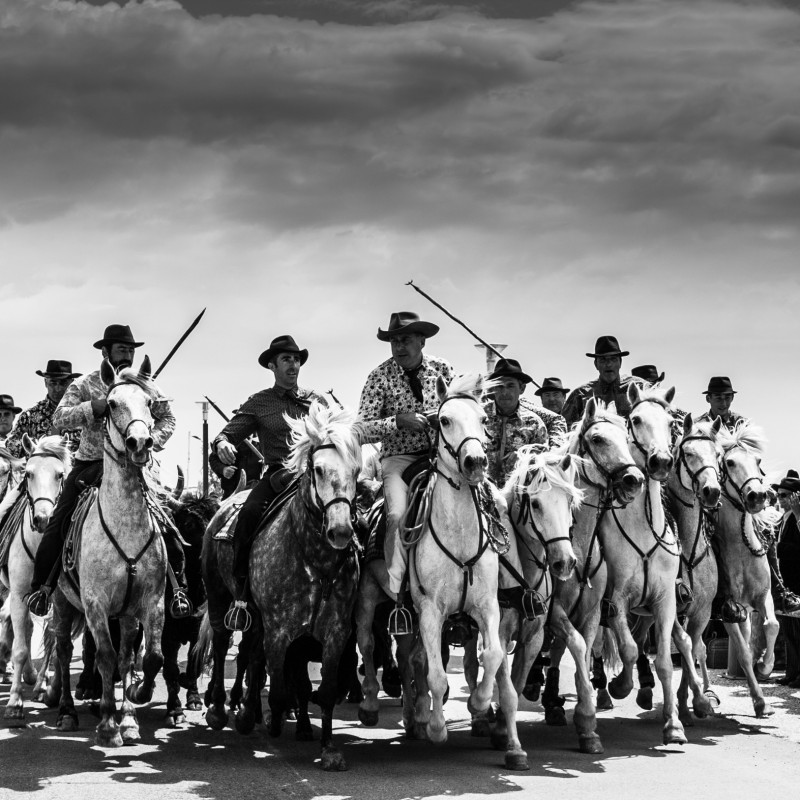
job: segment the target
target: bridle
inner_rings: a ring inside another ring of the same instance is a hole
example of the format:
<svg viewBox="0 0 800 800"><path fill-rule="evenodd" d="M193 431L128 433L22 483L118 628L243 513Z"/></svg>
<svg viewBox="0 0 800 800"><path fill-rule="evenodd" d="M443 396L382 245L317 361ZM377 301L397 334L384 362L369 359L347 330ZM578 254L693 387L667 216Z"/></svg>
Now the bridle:
<svg viewBox="0 0 800 800"><path fill-rule="evenodd" d="M313 455L320 450L329 449L337 450L336 446L332 443L327 443L315 447L310 450L308 456L307 470L311 472L311 481L313 489L315 502L315 507L322 517L323 522L321 533L324 534L327 529L327 510L338 503L344 504L349 508L351 523L355 526L357 519L357 511L355 499L351 499L345 496L336 496L326 503L323 500L319 492L313 462Z"/></svg>
<svg viewBox="0 0 800 800"><path fill-rule="evenodd" d="M51 503L54 508L60 497L63 490L64 478L64 473L59 477L59 485L55 499L43 496L34 498L31 494L27 477L25 480L25 493L28 504L29 516L32 529L33 527L33 510L34 504L41 501L45 501ZM35 453L28 457L28 462L34 458L52 458L61 461L60 457L52 453Z"/></svg>
<svg viewBox="0 0 800 800"><path fill-rule="evenodd" d="M699 487L699 476L706 470L713 470L719 478L718 462L711 464L705 464L695 471L692 470L688 463L684 446L687 442L696 441L705 441L709 442L714 446L714 440L709 436L702 434L696 434L683 436L676 448L678 453L677 462L675 473L679 486L685 491L690 492L696 495ZM682 481L681 472L682 468L691 479L691 487L687 487Z"/></svg>
<svg viewBox="0 0 800 800"><path fill-rule="evenodd" d="M745 449L741 444L735 444L723 450L721 461L721 469L720 482L723 494L740 513L747 513L745 506L744 493L748 484L752 482L761 482L764 473L757 476L752 476L746 479L741 485L737 484L731 475L725 462L725 457L731 450L737 448ZM733 496L728 489L729 484L735 491L737 496Z"/></svg>
<svg viewBox="0 0 800 800"><path fill-rule="evenodd" d="M582 468L581 477L587 484L600 491L602 495L607 495L620 475L632 468L638 468L635 462L624 463L611 470L605 467L598 459L595 454L589 446L586 435L594 426L606 422L613 424L603 419L597 419L590 423L579 435L579 449L578 456L583 457L588 456L590 460L606 482L605 486L592 481Z"/></svg>
<svg viewBox="0 0 800 800"><path fill-rule="evenodd" d="M451 456L454 461L459 474L466 479L461 464L460 455L463 448L469 441L477 441L485 456L485 441L478 437L474 436L468 436L463 439L456 448L453 447L444 434L443 428L440 422L437 426L437 439L441 441L447 454ZM476 397L468 393L457 393L447 397L441 402L437 411L437 421L439 421L442 409L449 401L459 399L466 399L480 405ZM450 478L442 473L454 489L459 489L461 487L455 484Z"/></svg>
<svg viewBox="0 0 800 800"><path fill-rule="evenodd" d="M140 470L152 461L152 447L148 455L148 460L143 464L139 464L130 460L130 453L126 446L122 450L115 446L110 433L112 427L125 443L132 426L137 423L141 423L147 428L148 436L152 437L153 425L140 418L130 419L123 432L114 420L110 405L107 405L105 413L105 423L104 448L115 462L126 467L132 465ZM131 381L121 381L111 385L106 394L106 403L112 391L119 386L126 385L139 385Z"/></svg>
<svg viewBox="0 0 800 800"><path fill-rule="evenodd" d="M658 398L641 398L631 406L626 422L626 426L629 437L638 451L642 456L644 460L644 471L647 478L651 479L648 461L649 461L649 453L638 438L631 420L631 416L637 407L645 403L651 403L666 408ZM667 481L667 475L661 482Z"/></svg>

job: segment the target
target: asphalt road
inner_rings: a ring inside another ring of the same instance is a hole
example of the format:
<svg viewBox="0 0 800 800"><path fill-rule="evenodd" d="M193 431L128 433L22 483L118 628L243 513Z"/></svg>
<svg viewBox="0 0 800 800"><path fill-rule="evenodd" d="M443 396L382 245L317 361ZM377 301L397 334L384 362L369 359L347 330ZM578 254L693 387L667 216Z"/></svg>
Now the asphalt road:
<svg viewBox="0 0 800 800"><path fill-rule="evenodd" d="M560 728L545 727L540 705L521 701L520 734L532 768L526 772L508 772L503 765L503 754L489 748L487 741L470 737L460 650L454 650L449 673L452 696L446 706L450 739L442 746L403 738L398 701L383 697L380 726L369 730L359 724L355 705L339 706L335 732L350 767L346 773L324 773L318 765L319 742L301 743L294 741L294 723L287 723L281 739L271 739L263 728L243 737L230 728L215 733L206 727L202 712L189 712L187 725L177 730L163 727L165 690L160 680L155 701L138 711L143 743L114 750L93 745L94 716L79 704L81 731L67 735L54 730L56 711L30 702L27 729L0 728L0 799L8 800L33 794L39 800L101 797L105 800L184 800L191 797L237 800L281 798L391 800L410 798L474 798L501 795L536 797L646 800L650 797L700 796L705 800L746 797L796 798L800 757L800 691L768 684L763 687L776 715L762 720L755 719L746 686L714 670L715 686L722 701L719 715L688 728L689 745L661 746L660 689L656 688L656 709L644 713L631 697L599 715L599 729L606 751L600 756L578 754L571 714L574 688L569 670L565 668L561 686L568 692L569 726ZM7 703L8 685L1 685L0 702Z"/></svg>

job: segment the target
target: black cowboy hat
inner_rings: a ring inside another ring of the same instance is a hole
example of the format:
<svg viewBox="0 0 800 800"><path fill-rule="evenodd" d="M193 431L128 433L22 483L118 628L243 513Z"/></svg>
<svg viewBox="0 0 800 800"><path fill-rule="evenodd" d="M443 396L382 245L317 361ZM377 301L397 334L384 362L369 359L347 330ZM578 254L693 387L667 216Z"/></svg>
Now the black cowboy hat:
<svg viewBox="0 0 800 800"><path fill-rule="evenodd" d="M273 339L268 349L261 353L257 361L262 367L267 368L270 361L277 355L281 353L294 353L299 354L301 365L305 364L308 358L308 350L299 348L292 336L288 335L282 335Z"/></svg>
<svg viewBox="0 0 800 800"><path fill-rule="evenodd" d="M36 370L36 374L42 377L59 378L69 378L73 379L82 375L81 373L73 373L71 362L64 360L54 360L50 359L47 363L46 371Z"/></svg>
<svg viewBox="0 0 800 800"><path fill-rule="evenodd" d="M651 364L634 367L631 371L631 375L638 377L652 384L656 383L660 383L664 380L665 372L663 371L659 374L657 367Z"/></svg>
<svg viewBox="0 0 800 800"><path fill-rule="evenodd" d="M518 361L514 359L505 359L501 358L498 361L492 373L488 376L488 380L494 380L506 377L511 377L516 379L525 384L534 381L531 377L523 372Z"/></svg>
<svg viewBox="0 0 800 800"><path fill-rule="evenodd" d="M416 313L403 311L391 313L390 320L387 330L378 329L377 338L382 341L390 341L393 336L414 333L418 333L427 338L434 336L439 331L439 327L433 323L422 321Z"/></svg>
<svg viewBox="0 0 800 800"><path fill-rule="evenodd" d="M702 393L705 394L730 393L734 394L738 393L733 388L729 377L723 376L710 377L708 388Z"/></svg>
<svg viewBox="0 0 800 800"><path fill-rule="evenodd" d="M12 396L8 394L0 394L0 410L7 410L11 411L15 414L21 413L22 409L14 405L14 401Z"/></svg>
<svg viewBox="0 0 800 800"><path fill-rule="evenodd" d="M800 491L800 476L797 471L793 469L789 469L784 477L776 484L771 484L771 487L776 490L785 489L792 492L796 492Z"/></svg>
<svg viewBox="0 0 800 800"><path fill-rule="evenodd" d="M536 396L540 396L545 392L552 392L557 391L562 392L565 394L569 393L570 389L563 387L561 379L554 377L548 377L543 380L541 387L534 393Z"/></svg>
<svg viewBox="0 0 800 800"><path fill-rule="evenodd" d="M613 336L602 336L597 339L594 353L586 353L587 357L596 358L602 356L628 356L630 351L622 351L619 346L618 340Z"/></svg>
<svg viewBox="0 0 800 800"><path fill-rule="evenodd" d="M139 347L143 345L143 342L136 342L129 326L118 324L113 324L106 327L103 338L94 343L93 348L100 349L114 343L128 344L134 347Z"/></svg>

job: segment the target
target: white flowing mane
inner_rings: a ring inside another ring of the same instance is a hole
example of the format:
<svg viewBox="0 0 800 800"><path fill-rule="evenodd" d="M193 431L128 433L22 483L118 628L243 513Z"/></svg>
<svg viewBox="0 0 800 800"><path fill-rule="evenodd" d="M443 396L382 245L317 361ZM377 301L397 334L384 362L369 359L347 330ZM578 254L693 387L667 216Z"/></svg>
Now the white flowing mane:
<svg viewBox="0 0 800 800"><path fill-rule="evenodd" d="M501 382L495 380L489 381L477 372L455 376L447 387L446 397L451 397L463 394L469 394L474 396L476 401L480 402L480 394L489 392L497 386Z"/></svg>
<svg viewBox="0 0 800 800"><path fill-rule="evenodd" d="M764 447L767 441L763 431L764 430L759 427L748 422L738 425L732 432L722 427L718 435L718 439L721 447L725 450L735 446L740 446L750 453L757 455L764 455Z"/></svg>
<svg viewBox="0 0 800 800"><path fill-rule="evenodd" d="M665 399L665 390L658 384L648 387L639 387L640 401L651 401L660 405L666 410L670 412L674 412L674 407Z"/></svg>
<svg viewBox="0 0 800 800"><path fill-rule="evenodd" d="M324 444L332 443L349 468L360 471L362 463L362 450L357 428L354 427L355 416L352 411L342 408L332 408L322 402L314 401L311 405L307 416L296 419L284 414L284 418L290 427L291 452L283 464L290 470L299 474L305 471L308 461L308 455L311 450Z"/></svg>
<svg viewBox="0 0 800 800"><path fill-rule="evenodd" d="M115 385L128 383L137 385L145 391L150 398L154 400L160 397L158 390L154 382L150 378L146 378L140 375L138 370L131 368L124 368L117 373L114 383Z"/></svg>
<svg viewBox="0 0 800 800"><path fill-rule="evenodd" d="M572 456L570 465L565 473L560 467L564 455L556 452L548 452L540 453L535 451L536 445L523 445L517 452L517 461L502 491L506 499L510 504L513 492L524 487L536 493L553 489L564 491L568 496L572 507L577 510L583 501L585 493L573 483L576 475L578 456ZM530 483L526 483L530 471L534 472Z"/></svg>
<svg viewBox="0 0 800 800"><path fill-rule="evenodd" d="M35 455L39 454L53 456L60 459L68 471L72 467L72 454L68 447L63 441L61 436L57 435L50 435L42 438L37 442L31 455Z"/></svg>
<svg viewBox="0 0 800 800"><path fill-rule="evenodd" d="M618 415L615 410L615 404L612 403L613 409L606 405L605 401L599 400L595 400L597 406L593 421L601 420L609 422L624 430L626 426L624 418ZM571 425L568 447L572 445L577 439L581 433L583 422L583 417Z"/></svg>

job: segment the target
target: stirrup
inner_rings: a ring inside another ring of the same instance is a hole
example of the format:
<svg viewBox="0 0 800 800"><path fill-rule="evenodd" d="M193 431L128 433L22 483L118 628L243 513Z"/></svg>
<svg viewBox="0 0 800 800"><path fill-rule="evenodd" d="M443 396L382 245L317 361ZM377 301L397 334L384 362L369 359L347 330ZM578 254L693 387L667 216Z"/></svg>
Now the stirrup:
<svg viewBox="0 0 800 800"><path fill-rule="evenodd" d="M413 620L410 612L402 603L398 603L390 614L388 622L388 631L391 635L396 636L405 635L413 633Z"/></svg>
<svg viewBox="0 0 800 800"><path fill-rule="evenodd" d="M732 624L745 622L748 618L748 613L744 606L738 603L731 598L729 598L722 603L721 610L721 618L724 623Z"/></svg>
<svg viewBox="0 0 800 800"><path fill-rule="evenodd" d="M189 616L193 613L194 609L193 605L191 601L184 590L180 588L176 588L173 592L173 597L169 607L170 615L175 619L181 619Z"/></svg>
<svg viewBox="0 0 800 800"><path fill-rule="evenodd" d="M532 589L523 591L521 604L524 617L528 621L533 621L538 617L547 614L547 606L541 595L537 591Z"/></svg>
<svg viewBox="0 0 800 800"><path fill-rule="evenodd" d="M45 617L49 611L50 605L50 594L53 590L48 587L42 587L27 596L27 606L29 611L36 616Z"/></svg>
<svg viewBox="0 0 800 800"><path fill-rule="evenodd" d="M226 613L224 620L225 628L231 631L247 632L250 628L252 623L252 618L247 606L246 600L235 600Z"/></svg>
<svg viewBox="0 0 800 800"><path fill-rule="evenodd" d="M609 621L617 616L619 612L616 606L609 598L603 597L601 601L601 606L600 625L604 627L609 627Z"/></svg>
<svg viewBox="0 0 800 800"><path fill-rule="evenodd" d="M690 604L694 599L694 594L692 589L688 584L684 583L682 579L678 578L675 585L676 595L676 600L678 607L684 606Z"/></svg>

